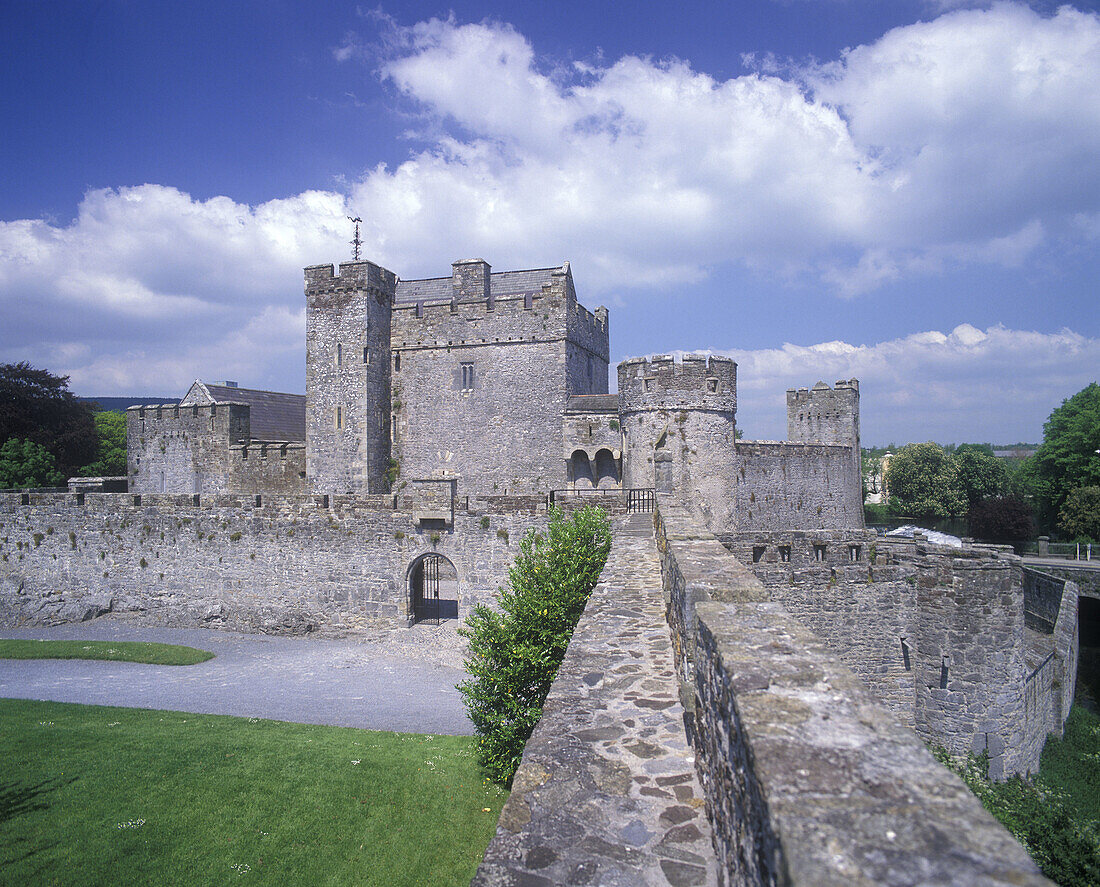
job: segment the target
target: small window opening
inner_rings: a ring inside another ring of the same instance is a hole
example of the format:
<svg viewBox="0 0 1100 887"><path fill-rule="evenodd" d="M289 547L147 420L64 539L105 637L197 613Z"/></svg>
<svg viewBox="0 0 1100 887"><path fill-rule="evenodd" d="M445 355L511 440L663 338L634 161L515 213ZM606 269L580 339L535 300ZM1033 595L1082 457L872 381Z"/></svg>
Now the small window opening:
<svg viewBox="0 0 1100 887"><path fill-rule="evenodd" d="M394 358L394 371L399 372L401 368L401 357L400 353L395 353Z"/></svg>
<svg viewBox="0 0 1100 887"><path fill-rule="evenodd" d="M718 379L707 379L707 391L711 393L716 393L718 390Z"/></svg>
<svg viewBox="0 0 1100 887"><path fill-rule="evenodd" d="M823 544L813 544L814 556L814 560L818 562L824 562L826 559L826 546Z"/></svg>
<svg viewBox="0 0 1100 887"><path fill-rule="evenodd" d="M752 563L759 563L763 558L766 551L766 546L759 545L757 546L753 546L752 553Z"/></svg>
<svg viewBox="0 0 1100 887"><path fill-rule="evenodd" d="M644 389L647 393L652 390L652 384L653 380L648 378L644 380Z"/></svg>
<svg viewBox="0 0 1100 887"><path fill-rule="evenodd" d="M242 460L247 460L248 458L248 451L247 447L243 447L241 451Z"/></svg>
<svg viewBox="0 0 1100 887"><path fill-rule="evenodd" d="M903 637L900 640L902 655L904 668L907 672L911 670L910 652L909 646L907 642L907 638Z"/></svg>
<svg viewBox="0 0 1100 887"><path fill-rule="evenodd" d="M790 562L791 554L791 547L788 545L778 547L779 559L781 562L788 563Z"/></svg>
<svg viewBox="0 0 1100 887"><path fill-rule="evenodd" d="M849 545L849 558L850 562L857 562L861 560L861 545Z"/></svg>
<svg viewBox="0 0 1100 887"><path fill-rule="evenodd" d="M198 405L196 405L198 404L192 405L192 417L197 419L198 415Z"/></svg>
<svg viewBox="0 0 1100 887"><path fill-rule="evenodd" d="M337 406L335 416L335 427L338 429L342 429L344 420L342 407Z"/></svg>
<svg viewBox="0 0 1100 887"><path fill-rule="evenodd" d="M262 495L256 494L254 500L254 506L257 508L262 507Z"/></svg>
<svg viewBox="0 0 1100 887"><path fill-rule="evenodd" d="M365 347L363 349L363 363L368 366L371 362L371 361L369 348Z"/></svg>
<svg viewBox="0 0 1100 887"><path fill-rule="evenodd" d="M342 344L337 344L335 360L336 366L340 366L342 362Z"/></svg>
<svg viewBox="0 0 1100 887"><path fill-rule="evenodd" d="M532 309L533 305L533 294L529 292L524 294L524 309L528 310Z"/></svg>
<svg viewBox="0 0 1100 887"><path fill-rule="evenodd" d="M474 388L474 367L473 363L461 363L462 374L461 387L463 391L472 391Z"/></svg>
<svg viewBox="0 0 1100 887"><path fill-rule="evenodd" d="M424 306L422 301L418 301L416 304L416 318L423 318L423 310Z"/></svg>

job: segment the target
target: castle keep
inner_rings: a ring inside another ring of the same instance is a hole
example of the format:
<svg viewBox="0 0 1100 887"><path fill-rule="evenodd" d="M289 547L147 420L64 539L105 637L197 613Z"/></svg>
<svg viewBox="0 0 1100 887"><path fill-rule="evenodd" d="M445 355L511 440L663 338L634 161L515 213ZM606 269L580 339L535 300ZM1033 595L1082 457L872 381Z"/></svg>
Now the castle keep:
<svg viewBox="0 0 1100 887"><path fill-rule="evenodd" d="M197 382L179 405L132 408L128 416L130 490L137 493L203 493L367 495L410 490L467 496L548 495L550 491L652 489L696 503L699 515L716 531L862 527L859 461L859 390L855 380L787 392L790 442L740 441L736 434L736 365L726 358L693 356L627 360L618 367L618 394L609 394L609 319L606 307L590 312L578 301L570 266L494 273L485 260L455 261L450 277L406 281L368 261L305 269L307 390L304 398Z"/></svg>

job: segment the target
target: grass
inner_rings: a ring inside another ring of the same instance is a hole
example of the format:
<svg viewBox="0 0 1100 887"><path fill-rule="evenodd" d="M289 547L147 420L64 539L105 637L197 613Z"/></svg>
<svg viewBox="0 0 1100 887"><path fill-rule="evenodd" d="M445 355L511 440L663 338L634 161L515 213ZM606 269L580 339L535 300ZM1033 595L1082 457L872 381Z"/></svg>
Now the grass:
<svg viewBox="0 0 1100 887"><path fill-rule="evenodd" d="M1079 821L1092 821L1100 829L1100 717L1079 703L1074 705L1067 720L1063 738L1049 737L1042 755L1039 781L1064 796L1063 801L1073 809Z"/></svg>
<svg viewBox="0 0 1100 887"><path fill-rule="evenodd" d="M467 885L495 828L505 793L484 781L475 764L473 738L386 733L218 716L0 699L0 870L6 883L44 885L252 884L303 885Z"/></svg>
<svg viewBox="0 0 1100 887"><path fill-rule="evenodd" d="M209 660L214 657L214 653L186 646L145 642L15 639L0 639L0 659L80 659L122 661L162 665L191 665Z"/></svg>

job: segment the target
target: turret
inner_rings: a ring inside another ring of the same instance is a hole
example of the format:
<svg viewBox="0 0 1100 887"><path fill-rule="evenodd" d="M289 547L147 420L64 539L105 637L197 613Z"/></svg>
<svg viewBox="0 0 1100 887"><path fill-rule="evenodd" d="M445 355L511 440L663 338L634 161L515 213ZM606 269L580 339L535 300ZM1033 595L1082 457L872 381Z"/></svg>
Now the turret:
<svg viewBox="0 0 1100 887"><path fill-rule="evenodd" d="M620 421L624 437L624 487L655 487L659 493L691 507L716 531L729 525L732 503L732 488L735 462L736 365L731 359L688 354L679 363L669 356L626 360L618 366Z"/></svg>
<svg viewBox="0 0 1100 887"><path fill-rule="evenodd" d="M322 493L364 493L385 491L390 454L390 345L391 309L396 287L396 275L370 262L341 263L339 276L334 276L332 264L305 268L305 292L307 304L306 354L307 370L307 473L311 490Z"/></svg>

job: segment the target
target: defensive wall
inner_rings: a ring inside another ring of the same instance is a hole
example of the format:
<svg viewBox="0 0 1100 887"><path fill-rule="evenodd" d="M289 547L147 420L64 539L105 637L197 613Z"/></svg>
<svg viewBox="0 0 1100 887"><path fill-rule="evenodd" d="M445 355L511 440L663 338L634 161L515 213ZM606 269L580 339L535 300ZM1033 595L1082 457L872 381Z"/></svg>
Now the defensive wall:
<svg viewBox="0 0 1100 887"><path fill-rule="evenodd" d="M773 597L829 646L903 723L913 726L923 738L956 754L988 752L991 773L996 779L1015 772L1036 772L1047 734L1060 735L1072 701L1076 672L1077 589L1070 582L1040 597L1033 575L1007 547L968 545L961 549L930 545L923 540L890 541L875 537L872 531L824 531L724 534L719 537L725 548L751 568ZM1024 616L1045 600L1044 621Z"/></svg>
<svg viewBox="0 0 1100 887"><path fill-rule="evenodd" d="M134 494L1 493L0 498L0 623L10 625L79 621L109 612L144 614L166 625L222 627L241 631L300 633L315 629L342 630L383 618L391 623L409 616L408 577L421 556L437 552L457 569L460 615L477 603L488 603L506 578L520 539L528 530L546 526L545 498L498 497L454 502L449 517L431 503L400 496L189 496Z"/></svg>
<svg viewBox="0 0 1100 887"><path fill-rule="evenodd" d="M914 732L901 725L833 651L777 601L747 565L741 563L684 507L670 505L665 498L655 516L661 575L639 585L648 589L649 605L620 573L604 574L577 628L516 777L513 791L474 883L478 887L572 883L774 885L1049 885L1022 847L981 806L962 781L938 764ZM691 754L670 737L650 747L644 731L664 738L671 720L687 717ZM634 576L644 571L645 554L632 547L628 553ZM711 838L709 853L699 842ZM707 822L695 815L704 806Z"/></svg>

